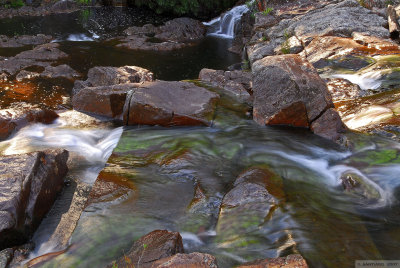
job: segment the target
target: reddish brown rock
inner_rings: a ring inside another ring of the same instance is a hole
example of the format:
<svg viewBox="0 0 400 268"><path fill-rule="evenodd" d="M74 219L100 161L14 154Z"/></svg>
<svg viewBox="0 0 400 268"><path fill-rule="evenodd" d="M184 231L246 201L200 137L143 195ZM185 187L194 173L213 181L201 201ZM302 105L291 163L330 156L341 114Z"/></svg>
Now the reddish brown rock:
<svg viewBox="0 0 400 268"><path fill-rule="evenodd" d="M308 267L307 263L306 262L302 256L297 254L292 254L294 255L289 255L285 257L273 258L261 260L253 261L254 262L245 263L237 267L240 268L304 268Z"/></svg>
<svg viewBox="0 0 400 268"><path fill-rule="evenodd" d="M151 266L151 268L217 268L217 262L215 257L209 254L195 252L188 254L177 254L171 257L165 258L155 262Z"/></svg>
<svg viewBox="0 0 400 268"><path fill-rule="evenodd" d="M123 113L123 109L126 101L128 91L138 86L137 84L122 84L124 85L119 85L96 87L87 87L80 90L73 96L72 101L73 108L78 111L84 112L92 114L111 118L120 119Z"/></svg>
<svg viewBox="0 0 400 268"><path fill-rule="evenodd" d="M346 131L346 128L341 119L338 113L335 109L331 108L324 112L322 116L313 122L311 126L311 130L316 134L320 136L334 141L338 141L343 135Z"/></svg>
<svg viewBox="0 0 400 268"><path fill-rule="evenodd" d="M135 125L137 124L148 125L175 126L180 125L209 125L213 117L216 103L220 96L205 89L186 82L178 82L156 81L142 84L137 88L133 90L129 98L129 106L124 112L124 122L128 125Z"/></svg>
<svg viewBox="0 0 400 268"><path fill-rule="evenodd" d="M0 250L12 246L20 245L25 242L37 227L43 218L50 209L58 194L62 188L64 183L64 177L68 170L67 166L68 152L64 150L50 150L52 151L30 153L28 154L7 156L0 158L0 189L2 193L9 193L0 199Z"/></svg>
<svg viewBox="0 0 400 268"><path fill-rule="evenodd" d="M328 89L332 96L332 98L334 102L352 99L355 99L364 95L366 91L361 90L361 89L358 85L354 84L349 81L345 79L339 78L330 78L327 82Z"/></svg>
<svg viewBox="0 0 400 268"><path fill-rule="evenodd" d="M266 57L254 63L253 68L254 113L254 120L259 124L264 125L274 116L278 114L283 110L298 102L304 103L307 112L308 120L311 122L317 118L325 109L333 107L333 103L325 82L320 77L312 65L308 62L297 55L281 55L277 56ZM279 122L276 117L273 122L277 125ZM293 105L298 109L302 105ZM284 119L290 122L288 117ZM290 121L296 122L296 118ZM289 114L289 112L283 113L282 114ZM305 117L303 112L301 116ZM278 117L283 118L283 116Z"/></svg>
<svg viewBox="0 0 400 268"><path fill-rule="evenodd" d="M266 121L266 125L289 125L295 127L301 127L308 128L309 126L309 122L307 114L307 110L306 107L303 102L299 101L301 102L296 102L284 108L274 115L268 120Z"/></svg>
<svg viewBox="0 0 400 268"><path fill-rule="evenodd" d="M182 239L178 232L170 232L166 230L155 230L136 241L130 250L122 257L117 261L108 266L113 268L113 265L117 265L119 267L129 267L129 263L139 267L152 267L153 262L160 260L160 259L172 256L178 253L184 253Z"/></svg>
<svg viewBox="0 0 400 268"><path fill-rule="evenodd" d="M15 130L17 130L25 126L30 123L36 122L37 123L49 124L59 117L58 116L57 113L51 110L39 108L38 106L32 105L25 103L14 103L7 109L0 110L0 139L4 139L8 137Z"/></svg>

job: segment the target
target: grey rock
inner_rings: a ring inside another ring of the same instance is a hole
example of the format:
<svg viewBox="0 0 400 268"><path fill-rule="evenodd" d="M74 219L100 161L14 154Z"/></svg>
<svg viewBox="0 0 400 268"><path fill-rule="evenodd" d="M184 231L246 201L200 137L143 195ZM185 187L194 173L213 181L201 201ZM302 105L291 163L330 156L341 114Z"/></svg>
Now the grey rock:
<svg viewBox="0 0 400 268"><path fill-rule="evenodd" d="M125 66L121 67L97 67L91 68L88 72L88 77L86 81L76 81L73 90L73 94L75 94L81 89L85 87L91 87L108 86L120 84L133 83L139 83L147 81L153 81L153 73L146 69L135 66Z"/></svg>
<svg viewBox="0 0 400 268"><path fill-rule="evenodd" d="M30 153L28 154L7 156L0 158L0 185L1 193L9 193L6 195L3 194L0 200L0 249L4 249L11 246L19 245L25 242L37 227L43 218L50 209L58 193L62 188L64 183L63 179L68 170L67 166L68 152L64 150L50 150L52 151Z"/></svg>
<svg viewBox="0 0 400 268"><path fill-rule="evenodd" d="M205 68L200 71L199 78L201 80L209 83L213 86L223 89L229 94L234 96L243 101L249 101L252 96L248 93L252 91L252 76L251 72L247 72L238 70L232 71L214 70Z"/></svg>
<svg viewBox="0 0 400 268"><path fill-rule="evenodd" d="M6 35L0 35L0 47L9 48L13 48L26 46L31 45L41 45L49 42L52 40L52 36L40 34L39 34L35 36L24 35L11 37L4 36Z"/></svg>

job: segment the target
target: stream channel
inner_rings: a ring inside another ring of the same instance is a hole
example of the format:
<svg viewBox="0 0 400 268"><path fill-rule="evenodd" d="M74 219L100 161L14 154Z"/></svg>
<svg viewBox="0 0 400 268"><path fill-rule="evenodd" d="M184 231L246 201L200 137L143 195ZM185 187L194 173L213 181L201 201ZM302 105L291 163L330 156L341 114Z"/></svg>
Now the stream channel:
<svg viewBox="0 0 400 268"><path fill-rule="evenodd" d="M349 137L355 148L351 152L306 131L281 128L259 127L245 112L250 108L222 94L213 125L209 127L125 127L99 126L95 128L83 128L70 126L61 118L52 125L35 124L21 130L8 140L0 142L0 152L4 155L54 148L65 148L84 159L84 163L71 170L87 183L93 184L101 170L99 178L122 185L120 189L89 204L82 214L65 252L45 263L43 267L102 267L117 259L132 246L133 241L156 229L166 229L181 232L186 252L206 252L216 256L220 267L229 267L257 259L299 253L305 258L311 267L352 267L355 260L397 259L400 251L400 143L377 136L353 133ZM240 56L227 52L232 40L209 36L193 46L170 52L137 52L115 47L110 38L119 34L129 26L141 26L147 23L160 24L170 19L134 9L89 8L75 13L49 16L5 19L0 22L0 35L51 34L69 56L65 63L84 75L93 66L114 66L135 65L151 70L157 79L172 80L196 79L201 68L224 69L241 61ZM231 189L236 178L245 170L257 166L267 166L282 178L281 185L282 194L278 203L266 217L260 217L256 208L234 213L222 223L218 221L219 206L224 195ZM71 95L72 85L42 82L34 85L12 85L22 90L20 94L6 92L4 83L0 86L1 108L6 108L12 103L29 98L30 102L54 108L72 109L65 100ZM53 246L46 244L46 227L33 236L37 246L31 257L51 252ZM363 186L363 192L354 193L343 190L341 178L350 174L358 179ZM201 187L206 194L207 204L199 209L192 209L191 204L196 187ZM31 47L18 49L0 49L0 56L12 56Z"/></svg>

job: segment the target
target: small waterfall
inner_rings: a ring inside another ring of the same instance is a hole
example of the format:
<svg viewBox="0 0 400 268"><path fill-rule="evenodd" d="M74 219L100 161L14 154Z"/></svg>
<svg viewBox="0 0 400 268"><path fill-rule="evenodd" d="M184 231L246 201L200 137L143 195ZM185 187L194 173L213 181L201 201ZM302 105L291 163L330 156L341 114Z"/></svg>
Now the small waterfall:
<svg viewBox="0 0 400 268"><path fill-rule="evenodd" d="M245 5L241 5L231 9L231 10L224 14L220 17L204 23L203 24L210 27L209 35L217 36L222 38L226 38L233 39L235 35L235 26L240 20L243 14L247 13L250 9Z"/></svg>

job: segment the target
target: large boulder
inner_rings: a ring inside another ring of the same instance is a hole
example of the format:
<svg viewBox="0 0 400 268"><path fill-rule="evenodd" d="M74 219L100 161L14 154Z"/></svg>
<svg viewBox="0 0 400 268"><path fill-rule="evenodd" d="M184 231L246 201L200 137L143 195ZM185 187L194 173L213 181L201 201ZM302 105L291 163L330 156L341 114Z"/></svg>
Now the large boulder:
<svg viewBox="0 0 400 268"><path fill-rule="evenodd" d="M254 119L259 125L285 125L299 127L310 128L314 121L316 120L329 110L330 115L335 112L332 100L326 84L320 77L312 65L307 61L298 55L282 55L267 57L254 63L253 67ZM317 135L323 130L322 136L327 137L326 132L331 132L330 137L337 137L338 131L337 125L343 125L339 116L331 116L330 118L338 121L328 125L329 129L313 128Z"/></svg>
<svg viewBox="0 0 400 268"><path fill-rule="evenodd" d="M74 85L72 103L75 110L91 113L97 115L113 118L121 119L128 92L134 88L138 87L140 83L147 81L153 81L153 73L145 69L134 66L125 66L121 67L95 67L89 70L87 80L83 81L76 81Z"/></svg>
<svg viewBox="0 0 400 268"><path fill-rule="evenodd" d="M169 257L179 253L184 253L182 238L178 232L170 232L166 230L155 230L137 240L129 251L122 257L111 265L108 267L125 267L128 263L142 267L152 267L152 263L159 260L163 258Z"/></svg>
<svg viewBox="0 0 400 268"><path fill-rule="evenodd" d="M284 257L272 258L268 259L252 261L252 262L245 263L237 267L238 268L263 268L267 267L280 268L307 268L308 266L306 262L302 256L298 254L294 254Z"/></svg>
<svg viewBox="0 0 400 268"><path fill-rule="evenodd" d="M202 81L207 82L213 86L223 89L229 94L239 98L241 100L245 101L249 101L251 96L250 93L252 90L252 77L251 72L239 71L241 70L230 71L216 70L204 68L200 71L199 78Z"/></svg>
<svg viewBox="0 0 400 268"><path fill-rule="evenodd" d="M144 50L167 51L181 48L190 45L195 41L204 37L206 32L205 26L199 21L189 18L177 18L167 22L163 25L157 27L150 24L145 25L142 27L136 27L136 26L128 28L125 33L128 37L121 39L122 43L116 46L137 50Z"/></svg>
<svg viewBox="0 0 400 268"><path fill-rule="evenodd" d="M206 89L187 82L180 82L154 81L156 82L135 83L131 83L108 86L92 87L87 87L80 90L73 97L72 102L74 109L84 112L119 120L123 120L123 124L128 125L159 125L163 126L186 125L209 125L213 118L216 102L220 96L211 92Z"/></svg>
<svg viewBox="0 0 400 268"><path fill-rule="evenodd" d="M135 89L139 84L123 84L121 85L104 86L96 87L86 87L80 90L75 94L73 95L72 102L73 107L75 110L95 115L121 120L123 114L124 106L127 100L127 93L131 90Z"/></svg>
<svg viewBox="0 0 400 268"><path fill-rule="evenodd" d="M41 34L39 34L35 36L24 35L11 37L8 37L4 35L0 35L0 47L9 48L13 47L13 48L26 46L31 45L39 45L47 43L51 41L52 40L52 36L45 35Z"/></svg>
<svg viewBox="0 0 400 268"><path fill-rule="evenodd" d="M0 189L3 194L0 200L0 250L11 246L15 246L24 243L32 234L51 207L62 188L64 183L64 177L68 170L67 166L68 152L64 150L50 150L52 151L29 153L29 154L6 156L0 158Z"/></svg>
<svg viewBox="0 0 400 268"><path fill-rule="evenodd" d="M25 126L30 123L42 123L47 124L52 123L58 117L57 113L51 110L40 108L38 106L32 105L25 103L13 103L10 107L6 109L0 110L0 140L5 139L11 135L14 131L19 129Z"/></svg>
<svg viewBox="0 0 400 268"><path fill-rule="evenodd" d="M130 93L128 107L124 112L124 121L128 125L158 125L165 126L188 125L209 125L213 118L216 102L220 97L218 95L203 88L187 82L179 82L155 81L142 84Z"/></svg>

